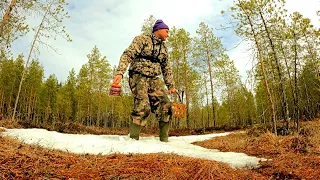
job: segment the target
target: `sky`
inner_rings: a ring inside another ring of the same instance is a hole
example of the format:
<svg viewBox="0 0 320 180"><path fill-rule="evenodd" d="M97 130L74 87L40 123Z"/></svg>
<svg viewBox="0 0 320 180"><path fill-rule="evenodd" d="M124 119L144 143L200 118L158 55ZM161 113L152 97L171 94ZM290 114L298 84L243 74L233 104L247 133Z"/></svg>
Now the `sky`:
<svg viewBox="0 0 320 180"><path fill-rule="evenodd" d="M92 1L66 0L70 3L67 9L71 18L66 20L63 24L70 35L72 42L67 42L62 38L48 41L49 44L57 49L58 54L51 50L40 47L40 51L39 60L45 71L45 79L51 74L55 74L59 81L65 81L71 69L74 68L78 75L81 66L88 62L87 56L96 44L102 55L107 57L107 59L112 66L118 65L119 59L124 49L128 47L134 37L140 34L142 24L151 14L158 19L162 19L169 27L185 28L193 37L201 21L204 22L214 29L215 36L220 37L230 59L234 60L236 66L239 71L243 81L246 79L246 71L251 69L252 65L250 59L251 52L247 50L248 44L242 43L238 46L241 39L235 35L232 29L223 30L219 29L221 25L225 26L230 20L230 16L223 16L220 12L227 9L232 6L232 0L199 0L195 1L175 0L163 0L159 1L143 0L90 0ZM287 0L286 7L291 14L294 11L298 11L306 17L310 18L312 23L320 28L320 23L319 19L316 15L316 10L320 9L320 0L307 0L303 1L293 0ZM27 35L19 39L12 44L12 50L14 57L22 53L27 57L34 34L31 30ZM28 22L32 25L38 25L41 19L32 17Z"/></svg>
<svg viewBox="0 0 320 180"><path fill-rule="evenodd" d="M0 133L9 137L14 138L27 144L34 144L46 148L60 150L71 153L80 154L108 155L116 153L121 154L134 154L139 153L139 154L162 153L174 154L187 157L197 158L211 160L226 163L234 168L258 168L261 161L266 161L267 159L250 156L243 153L229 152L221 152L218 150L205 148L191 144L192 142L208 140L215 137L228 135L230 132L214 134L185 136L175 136L169 137L169 142L160 142L158 137L141 137L138 141L130 138L124 135L93 135L69 134L59 133L55 131L50 131L43 129L4 129L7 131Z"/></svg>

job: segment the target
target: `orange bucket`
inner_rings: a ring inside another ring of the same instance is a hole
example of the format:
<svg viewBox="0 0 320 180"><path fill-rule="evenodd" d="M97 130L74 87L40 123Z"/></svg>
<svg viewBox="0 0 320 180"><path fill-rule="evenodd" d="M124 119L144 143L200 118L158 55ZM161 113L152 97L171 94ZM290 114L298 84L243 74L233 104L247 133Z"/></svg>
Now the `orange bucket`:
<svg viewBox="0 0 320 180"><path fill-rule="evenodd" d="M176 93L179 98L179 102L171 102L171 106L172 116L174 118L184 118L186 114L186 105L182 103L182 101L177 91L176 92ZM182 91L182 95L183 97L183 93Z"/></svg>

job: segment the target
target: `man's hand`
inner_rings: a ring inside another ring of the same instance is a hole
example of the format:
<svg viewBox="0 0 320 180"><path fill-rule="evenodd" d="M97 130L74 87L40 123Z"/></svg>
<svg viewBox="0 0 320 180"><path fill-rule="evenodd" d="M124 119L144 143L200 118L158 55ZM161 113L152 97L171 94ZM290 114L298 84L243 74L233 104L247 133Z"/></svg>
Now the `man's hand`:
<svg viewBox="0 0 320 180"><path fill-rule="evenodd" d="M171 94L177 91L176 90L175 88L172 88L168 90L168 93Z"/></svg>
<svg viewBox="0 0 320 180"><path fill-rule="evenodd" d="M113 83L118 84L119 84L122 78L122 75L119 74L115 76L113 80Z"/></svg>

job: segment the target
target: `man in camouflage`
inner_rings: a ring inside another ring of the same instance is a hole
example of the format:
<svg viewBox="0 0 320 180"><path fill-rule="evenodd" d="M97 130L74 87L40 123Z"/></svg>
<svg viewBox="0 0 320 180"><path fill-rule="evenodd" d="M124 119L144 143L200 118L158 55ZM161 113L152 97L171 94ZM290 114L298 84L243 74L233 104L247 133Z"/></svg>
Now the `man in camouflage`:
<svg viewBox="0 0 320 180"><path fill-rule="evenodd" d="M164 42L168 36L168 26L161 20L157 20L153 26L152 33L145 35L136 36L129 47L124 51L120 59L119 65L116 71L116 75L114 78L114 83L119 83L121 80L129 64L130 64L129 71L129 85L134 97L134 106L131 115L130 137L138 141L141 128L147 124L146 118L149 116L150 112L155 113L157 118L159 121L159 133L160 141L167 142L168 140L168 136L169 122L171 118L170 110L171 108L171 104L164 89L163 82L158 76L162 73L164 81L168 89L168 93L171 94L175 92L172 70L169 65L168 58L167 48Z"/></svg>

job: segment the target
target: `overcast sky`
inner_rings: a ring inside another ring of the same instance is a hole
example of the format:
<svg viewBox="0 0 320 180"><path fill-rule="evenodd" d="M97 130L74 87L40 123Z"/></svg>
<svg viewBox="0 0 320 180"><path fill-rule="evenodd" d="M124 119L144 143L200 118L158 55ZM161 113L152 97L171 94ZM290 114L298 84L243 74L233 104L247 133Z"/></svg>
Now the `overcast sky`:
<svg viewBox="0 0 320 180"><path fill-rule="evenodd" d="M40 53L39 60L45 71L45 79L51 74L55 74L59 81L65 81L71 69L74 68L77 74L83 64L88 62L87 56L96 44L102 56L106 56L111 65L117 65L120 57L123 51L131 42L134 37L140 33L143 21L153 14L157 19L161 19L170 27L174 26L186 29L193 37L200 22L204 22L212 28L219 28L220 25L225 25L230 21L230 17L224 16L220 14L221 10L225 10L232 6L232 0L199 0L195 1L177 0L163 0L159 1L151 0L93 0L89 1L85 0L66 0L70 3L67 9L71 17L64 24L73 41L68 43L63 39L48 42L58 50L59 54L45 49L40 49ZM227 53L234 62L244 81L246 77L246 71L252 67L249 61L249 54L246 49L246 44L242 44L236 48L233 48L242 40L235 35L232 29L227 30L215 30L216 36L221 37L223 44L228 51ZM286 6L289 12L298 11L306 17L310 18L317 27L320 27L319 19L316 15L316 10L320 10L320 0L287 0ZM13 51L14 57L21 53L27 56L34 33L32 30L28 35L19 39L13 43ZM39 24L40 20L32 19L30 24Z"/></svg>

